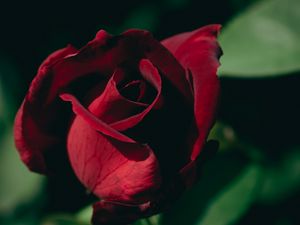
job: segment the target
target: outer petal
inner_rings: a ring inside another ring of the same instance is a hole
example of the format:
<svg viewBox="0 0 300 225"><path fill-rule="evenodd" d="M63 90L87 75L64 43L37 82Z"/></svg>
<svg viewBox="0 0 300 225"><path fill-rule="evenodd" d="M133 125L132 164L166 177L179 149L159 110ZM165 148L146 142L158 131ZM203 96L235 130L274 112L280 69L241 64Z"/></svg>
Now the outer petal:
<svg viewBox="0 0 300 225"><path fill-rule="evenodd" d="M219 92L219 82L216 74L219 63L218 59L221 53L221 51L217 42L216 37L221 27L220 25L210 25L189 33L180 34L162 41L162 44L169 49L181 64L188 72L188 76L191 76L191 80L194 93L194 114L198 133L191 155L191 160L195 160L198 156L205 143L208 133L214 122Z"/></svg>
<svg viewBox="0 0 300 225"><path fill-rule="evenodd" d="M202 149L201 154L196 160L191 161L185 166L181 169L180 174L182 180L186 188L188 188L192 186L200 178L203 165L204 162L208 160L213 156L215 155L217 151L219 146L218 142L214 140L211 140L206 143Z"/></svg>
<svg viewBox="0 0 300 225"><path fill-rule="evenodd" d="M161 43L154 39L150 33L146 31L138 30L129 30L123 33L125 35L136 39L138 46L141 46L140 49L143 49L144 58L146 58L150 60L152 64L162 72L162 76L168 79L177 90L185 97L187 101L192 101L192 96L190 92L188 82L185 78L185 73L184 69L178 62L174 57Z"/></svg>
<svg viewBox="0 0 300 225"><path fill-rule="evenodd" d="M43 112L38 110L43 103L40 97L44 95L44 89L47 84L46 83L50 75L47 71L48 67L49 67L59 60L67 56L76 52L76 49L70 46L68 46L65 48L57 51L52 54L44 61L40 67L37 75L33 81L30 88L28 93L25 98L16 116L15 120L14 129L15 143L18 150L20 154L21 158L28 167L33 171L45 173L46 171L46 165L44 157L43 158L44 150L47 146L55 144L58 141L53 137L46 134L38 124L42 122Z"/></svg>
<svg viewBox="0 0 300 225"><path fill-rule="evenodd" d="M193 32L187 32L178 34L168 38L162 41L161 40L161 44L167 48L170 52L174 54L177 50L182 44L184 42L193 35L196 31L191 31Z"/></svg>
<svg viewBox="0 0 300 225"><path fill-rule="evenodd" d="M169 182L160 187L155 197L149 201L139 204L126 204L118 202L110 201L103 200L94 204L93 209L94 207L92 222L95 225L121 225L130 224L136 220L142 218L150 216L161 212L173 205L185 189L184 183L182 182L181 177L177 176L172 178Z"/></svg>
<svg viewBox="0 0 300 225"><path fill-rule="evenodd" d="M46 173L50 172L46 154L50 152L55 155L58 150L63 145L66 128L68 121L65 119L70 117L69 111L64 106L61 101L57 98L58 91L55 87L62 88L77 77L71 74L72 70L66 70L71 67L74 62L74 66L80 64L81 68L85 66L90 69L85 61L90 59L91 55L93 56L94 49L103 46L110 37L105 31L99 31L94 40L78 52L74 47L68 46L51 54L41 65L36 76L31 83L29 90L16 116L14 126L15 140L16 146L24 163L28 166L30 170L41 173ZM98 55L104 55L103 51L100 51ZM85 72L83 69L77 72ZM66 75L70 79L65 79ZM87 75L84 73L81 75Z"/></svg>
<svg viewBox="0 0 300 225"><path fill-rule="evenodd" d="M147 145L143 145L136 143L130 143L121 141L98 132L84 120L85 118L78 114L71 126L68 137L67 145L69 157L72 167L76 175L83 184L99 197L106 200L122 202L139 203L151 199L151 197L160 185L160 174L157 160L152 151Z"/></svg>
<svg viewBox="0 0 300 225"><path fill-rule="evenodd" d="M119 132L114 129L93 114L91 112L84 108L84 106L80 104L80 102L72 95L64 93L59 96L65 101L70 101L72 104L73 112L81 118L92 128L97 131L102 133L103 134L113 138L120 141L128 143L135 143L135 141Z"/></svg>
<svg viewBox="0 0 300 225"><path fill-rule="evenodd" d="M25 164L33 171L41 173L49 173L53 168L49 169L48 154L54 155L63 149L66 129L70 116L70 112L62 103L58 97L59 90L67 85L79 76L87 75L91 68L88 63L91 57L104 58L108 55L109 49L105 51L100 51L95 55L95 49L102 47L111 36L104 31L99 31L95 38L79 51L71 46L65 48L57 51L50 55L41 65L36 76L33 80L31 84L28 92L16 116L14 125L15 139L16 146ZM76 74L72 74L74 67ZM90 64L94 64L93 59Z"/></svg>
<svg viewBox="0 0 300 225"><path fill-rule="evenodd" d="M94 209L93 213L92 222L93 225L125 225L130 224L136 220L140 218L152 215L151 210L151 206L150 202L145 203L138 205L128 205L117 203L105 201L101 201L94 204L93 209Z"/></svg>

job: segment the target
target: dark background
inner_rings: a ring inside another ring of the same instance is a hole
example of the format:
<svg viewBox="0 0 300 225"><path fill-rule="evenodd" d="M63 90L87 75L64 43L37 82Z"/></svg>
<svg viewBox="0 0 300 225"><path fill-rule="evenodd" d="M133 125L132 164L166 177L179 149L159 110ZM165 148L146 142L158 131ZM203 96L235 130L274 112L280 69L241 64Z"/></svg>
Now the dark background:
<svg viewBox="0 0 300 225"><path fill-rule="evenodd" d="M63 47L70 43L77 47L81 47L91 40L99 29L106 29L109 33L117 34L126 29L134 27L141 28L150 28L157 39L162 39L176 33L195 29L206 24L217 23L224 24L234 13L237 7L230 1L215 0L207 1L163 0L141 1L135 0L121 1L112 0L108 1L96 1L92 2L84 1L73 2L63 1L13 1L11 2L5 1L1 3L1 13L0 17L1 25L1 55L11 59L17 66L23 78L27 78L24 86L28 87L28 82L32 79L41 61L49 54L55 50Z"/></svg>

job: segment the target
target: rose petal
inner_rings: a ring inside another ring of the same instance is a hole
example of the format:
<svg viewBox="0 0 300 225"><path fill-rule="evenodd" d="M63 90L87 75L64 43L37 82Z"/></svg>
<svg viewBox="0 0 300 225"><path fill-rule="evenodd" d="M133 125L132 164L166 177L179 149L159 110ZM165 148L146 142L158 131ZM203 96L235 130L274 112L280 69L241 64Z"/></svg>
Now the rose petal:
<svg viewBox="0 0 300 225"><path fill-rule="evenodd" d="M208 140L210 141L206 142L202 150L201 154L196 160L192 161L191 161L181 169L180 174L181 179L184 183L185 187L188 188L190 187L200 178L201 172L204 162L208 160L214 156L217 152L219 145L218 141L212 140Z"/></svg>
<svg viewBox="0 0 300 225"><path fill-rule="evenodd" d="M90 126L94 129L106 135L114 138L120 141L132 143L135 143L135 141L119 132L115 130L107 124L102 121L89 111L83 107L79 101L73 95L65 93L64 93L60 95L61 99L65 101L69 101L72 103L73 111L77 116L82 118Z"/></svg>
<svg viewBox="0 0 300 225"><path fill-rule="evenodd" d="M158 213L162 212L167 209L170 208L181 195L186 188L180 176L175 176L170 180L162 185L153 199L139 204L126 204L118 202L102 200L98 202L93 205L93 213L92 222L94 225L125 224L132 224L135 220L151 216Z"/></svg>
<svg viewBox="0 0 300 225"><path fill-rule="evenodd" d="M157 94L154 100L144 111L140 113L130 117L116 122L111 124L111 128L112 127L117 130L122 131L130 128L134 126L140 122L150 111L158 102L161 96L161 94L162 82L159 74L157 70L149 60L143 59L140 62L139 67L141 74L144 78L146 80L154 86L157 91Z"/></svg>
<svg viewBox="0 0 300 225"><path fill-rule="evenodd" d="M145 97L147 86L144 80L133 80L127 84L119 90L121 94L127 98L130 98L134 100L131 100L137 102L141 103L141 100ZM148 104L146 103L143 105L147 106Z"/></svg>
<svg viewBox="0 0 300 225"><path fill-rule="evenodd" d="M57 142L56 138L44 131L44 127L40 124L45 122L48 118L45 118L46 110L44 115L45 108L41 107L44 103L42 98L45 94L45 89L47 89L47 82L51 75L48 70L48 68L59 60L77 51L76 49L69 45L65 48L57 51L52 54L43 62L38 71L37 75L32 82L29 90L16 116L14 126L14 134L16 147L20 154L21 158L30 170L37 172L44 173L48 172L45 160L45 149Z"/></svg>
<svg viewBox="0 0 300 225"><path fill-rule="evenodd" d="M191 76L194 94L194 114L198 131L198 135L195 142L191 156L191 160L195 160L198 156L206 140L208 133L214 122L219 92L219 81L216 74L219 63L218 59L220 55L221 51L216 39L216 37L221 27L220 25L210 25L189 33L180 34L163 41L162 42L174 55L184 68L189 71Z"/></svg>
<svg viewBox="0 0 300 225"><path fill-rule="evenodd" d="M108 124L127 118L134 114L136 114L143 110L148 105L139 102L135 102L125 98L119 92L117 88L117 84L121 82L121 81L125 76L124 72L120 69L116 69L113 75L108 82L102 94L97 98L90 104L89 109L92 113L103 121Z"/></svg>
<svg viewBox="0 0 300 225"><path fill-rule="evenodd" d="M115 66L124 56L122 55L119 57L118 53L120 49L118 47L115 51L111 48L106 48L108 41L112 39L112 36L107 33L103 30L100 30L94 39L76 53L63 60L58 62L51 68L53 72L53 79L51 80L51 84L49 94L46 99L46 103L51 102L57 95L60 89L79 77L84 76L88 74L98 72L104 76L106 72L112 70Z"/></svg>
<svg viewBox="0 0 300 225"><path fill-rule="evenodd" d="M179 48L184 41L185 41L197 31L196 29L196 31L188 32L177 34L161 41L161 44L167 48L170 52L174 54L178 48L178 46Z"/></svg>
<svg viewBox="0 0 300 225"><path fill-rule="evenodd" d="M213 38L217 36L221 28L221 25L217 24L213 25L208 25L195 30L194 31L186 32L174 35L161 41L161 44L167 48L171 53L175 55L176 59L177 58L176 54L178 54L176 52L181 45L186 41L192 37L194 38L192 39L197 39L197 37L201 38L203 34L204 35L210 36Z"/></svg>
<svg viewBox="0 0 300 225"><path fill-rule="evenodd" d="M77 116L71 126L68 137L67 146L70 161L73 169L76 175L83 184L99 197L106 200L111 200L121 202L141 202L151 198L152 193L160 186L160 174L157 160L152 151L147 145L143 145L136 143L128 143L112 138L106 136L98 132L88 123L81 116Z"/></svg>
<svg viewBox="0 0 300 225"><path fill-rule="evenodd" d="M124 59L125 56L126 42L123 46L121 50L111 50L115 45L107 46L107 42L113 38L104 31L99 31L95 39L86 46L82 48L79 52L71 46L66 47L66 48L55 52L48 57L40 67L38 73L31 84L28 92L16 116L15 123L15 138L16 146L25 162L31 170L42 173L46 173L47 168L44 155L47 150L52 148L53 143L62 140L57 140L56 132L52 132L51 136L48 131L49 126L57 126L57 130L61 130L59 119L67 121L65 117L66 111L56 98L60 89L68 84L72 81L80 76L84 76L90 72L98 71L99 66L103 71L115 68L109 68L114 62L118 63L119 55L120 52L120 58ZM98 64L102 59L103 61Z"/></svg>
<svg viewBox="0 0 300 225"><path fill-rule="evenodd" d="M136 220L143 217L149 216L154 213L151 213L151 207L150 202L145 203L138 205L128 205L117 203L105 201L104 202L103 200L98 202L93 205L93 211L92 224L95 225L125 225L130 224Z"/></svg>

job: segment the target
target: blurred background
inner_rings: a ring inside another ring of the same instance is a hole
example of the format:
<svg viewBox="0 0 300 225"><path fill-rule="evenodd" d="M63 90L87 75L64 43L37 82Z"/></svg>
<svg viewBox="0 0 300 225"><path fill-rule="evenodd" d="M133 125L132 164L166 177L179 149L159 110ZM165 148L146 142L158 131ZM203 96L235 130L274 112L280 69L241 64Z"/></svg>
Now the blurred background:
<svg viewBox="0 0 300 225"><path fill-rule="evenodd" d="M14 116L42 60L54 51L65 46L69 43L79 48L91 40L99 29L104 29L113 34L117 34L129 28L141 28L150 30L156 38L160 40L174 34L195 29L207 24L218 23L224 25L219 39L224 52L219 73L222 89L218 120L209 138L220 140L220 150L214 158L207 162L203 170L203 178L195 187L190 190L166 213L136 222L136 225L183 225L293 225L300 224L300 132L300 0L154 0L98 1L94 2L82 1L78 2L46 1L0 1L0 23L1 27L0 44L0 225L85 225L89 224L91 209L85 196L76 194L83 190L70 190L62 181L52 180L29 172L21 162L13 144L12 127Z"/></svg>

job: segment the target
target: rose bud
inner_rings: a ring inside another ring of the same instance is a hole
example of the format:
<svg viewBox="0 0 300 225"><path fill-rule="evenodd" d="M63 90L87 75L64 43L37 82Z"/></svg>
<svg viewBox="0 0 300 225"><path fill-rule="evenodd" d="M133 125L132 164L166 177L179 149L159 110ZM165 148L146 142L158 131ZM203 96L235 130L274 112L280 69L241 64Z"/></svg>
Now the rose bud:
<svg viewBox="0 0 300 225"><path fill-rule="evenodd" d="M160 42L154 39L148 31L131 29L117 36L112 36L101 29L92 41L79 50L70 46L53 53L42 63L16 116L14 130L16 146L24 163L33 171L44 174L64 173L62 164L70 164L73 172L83 186L101 200L94 204L93 224L128 224L140 218L149 216L160 212L172 204L186 188L197 182L200 167L205 156L216 151L217 146L216 142L207 142L207 136L214 122L219 92L219 83L216 73L221 53L216 37L220 29L220 25L210 25L191 32L176 35Z"/></svg>

